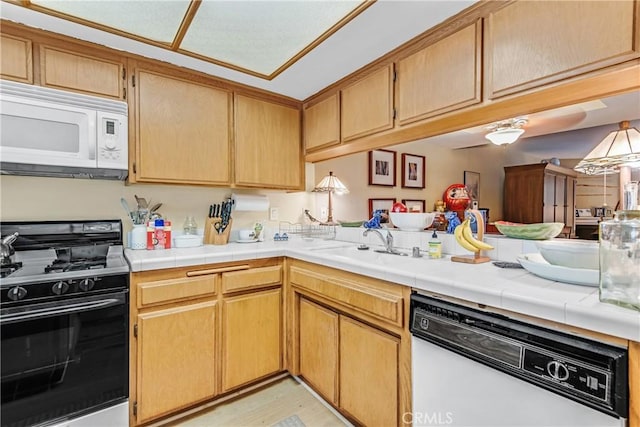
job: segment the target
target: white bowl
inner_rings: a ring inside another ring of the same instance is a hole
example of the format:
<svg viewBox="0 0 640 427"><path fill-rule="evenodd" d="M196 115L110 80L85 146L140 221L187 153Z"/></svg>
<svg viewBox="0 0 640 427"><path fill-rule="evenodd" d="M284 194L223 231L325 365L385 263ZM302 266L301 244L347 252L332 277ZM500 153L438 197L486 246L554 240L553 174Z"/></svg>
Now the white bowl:
<svg viewBox="0 0 640 427"><path fill-rule="evenodd" d="M390 220L393 225L403 231L421 231L432 224L436 214L434 212L430 213L410 213L390 212Z"/></svg>
<svg viewBox="0 0 640 427"><path fill-rule="evenodd" d="M203 240L203 235L178 235L173 238L173 243L175 248L180 248L195 247L202 246Z"/></svg>
<svg viewBox="0 0 640 427"><path fill-rule="evenodd" d="M543 258L551 264L566 267L599 270L599 242L564 239L555 239L535 242Z"/></svg>

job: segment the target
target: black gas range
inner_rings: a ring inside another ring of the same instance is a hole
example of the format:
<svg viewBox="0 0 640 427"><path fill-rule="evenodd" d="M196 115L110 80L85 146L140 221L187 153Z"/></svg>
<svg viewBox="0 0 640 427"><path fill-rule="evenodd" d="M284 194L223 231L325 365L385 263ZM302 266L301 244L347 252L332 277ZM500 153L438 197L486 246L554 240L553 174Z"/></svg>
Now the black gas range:
<svg viewBox="0 0 640 427"><path fill-rule="evenodd" d="M128 425L128 345L129 267L124 257L122 243L122 223L118 220L91 221L4 222L0 224L2 237L19 233L11 245L15 251L10 260L3 259L0 274L1 375L2 387L2 427L12 427L55 424L118 408L113 417L113 425Z"/></svg>

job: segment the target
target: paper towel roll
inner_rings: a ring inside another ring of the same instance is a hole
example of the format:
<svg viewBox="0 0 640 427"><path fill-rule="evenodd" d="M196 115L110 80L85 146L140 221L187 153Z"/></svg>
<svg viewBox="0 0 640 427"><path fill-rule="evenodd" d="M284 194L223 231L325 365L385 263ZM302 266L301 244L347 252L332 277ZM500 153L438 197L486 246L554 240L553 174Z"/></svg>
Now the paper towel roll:
<svg viewBox="0 0 640 427"><path fill-rule="evenodd" d="M248 195L232 194L231 198L235 201L234 210L239 211L267 211L269 207L269 200L267 196L263 195Z"/></svg>

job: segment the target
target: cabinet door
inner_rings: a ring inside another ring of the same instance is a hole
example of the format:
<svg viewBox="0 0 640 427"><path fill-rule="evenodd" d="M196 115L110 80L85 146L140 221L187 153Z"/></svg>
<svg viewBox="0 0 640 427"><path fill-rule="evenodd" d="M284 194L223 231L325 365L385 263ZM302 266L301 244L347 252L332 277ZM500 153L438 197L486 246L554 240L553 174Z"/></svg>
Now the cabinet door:
<svg viewBox="0 0 640 427"><path fill-rule="evenodd" d="M47 46L41 46L40 53L40 76L42 85L59 89L83 92L87 94L120 99L124 98L124 86L123 63L85 55Z"/></svg>
<svg viewBox="0 0 640 427"><path fill-rule="evenodd" d="M300 111L295 108L241 95L235 95L235 183L242 186L291 189L303 189L303 166L301 145Z"/></svg>
<svg viewBox="0 0 640 427"><path fill-rule="evenodd" d="M398 414L398 355L399 343L397 339L389 335L346 317L340 315L340 382L339 393L340 407L354 417L361 423L368 426L391 426L400 424Z"/></svg>
<svg viewBox="0 0 640 427"><path fill-rule="evenodd" d="M336 93L331 96L323 100L304 109L304 138L306 151L308 151L323 147L334 145L340 143L340 136L339 113L340 109L339 100L339 93Z"/></svg>
<svg viewBox="0 0 640 427"><path fill-rule="evenodd" d="M554 222L555 216L556 190L556 175L544 173L544 184L543 207L543 213L542 222Z"/></svg>
<svg viewBox="0 0 640 427"><path fill-rule="evenodd" d="M338 405L337 388L338 374L338 314L301 297L299 304L299 373L312 387L329 401Z"/></svg>
<svg viewBox="0 0 640 427"><path fill-rule="evenodd" d="M216 314L216 301L202 303L156 311L138 315L137 368L137 401L138 405L137 422L141 423L171 411L211 397L216 394L215 362L216 354L215 334Z"/></svg>
<svg viewBox="0 0 640 427"><path fill-rule="evenodd" d="M567 178L564 176L555 175L555 201L554 206L555 210L554 215L554 222L565 222L566 200L566 190Z"/></svg>
<svg viewBox="0 0 640 427"><path fill-rule="evenodd" d="M570 77L638 57L638 27L634 28L634 22L640 18L636 1L556 1L517 1L489 15L485 35L487 89L489 98L495 98Z"/></svg>
<svg viewBox="0 0 640 427"><path fill-rule="evenodd" d="M3 79L7 79L32 84L33 80L32 44L30 40L10 35L2 34L0 37L0 75Z"/></svg>
<svg viewBox="0 0 640 427"><path fill-rule="evenodd" d="M401 125L478 103L481 99L481 80L480 76L481 58L481 26L479 22L459 31L403 59L398 62L398 118Z"/></svg>
<svg viewBox="0 0 640 427"><path fill-rule="evenodd" d="M393 128L393 63L366 76L342 90L341 107L341 132L343 141L348 141L384 130Z"/></svg>
<svg viewBox="0 0 640 427"><path fill-rule="evenodd" d="M241 296L226 298L223 303L223 329L222 333L223 341L223 365L222 374L223 392L241 385L280 371L282 367L282 343L281 292L279 288Z"/></svg>
<svg viewBox="0 0 640 427"><path fill-rule="evenodd" d="M138 70L136 76L136 106L135 111L137 156L136 160L135 179L141 182L184 183L210 185L230 185L230 113L231 93L205 85L144 70Z"/></svg>

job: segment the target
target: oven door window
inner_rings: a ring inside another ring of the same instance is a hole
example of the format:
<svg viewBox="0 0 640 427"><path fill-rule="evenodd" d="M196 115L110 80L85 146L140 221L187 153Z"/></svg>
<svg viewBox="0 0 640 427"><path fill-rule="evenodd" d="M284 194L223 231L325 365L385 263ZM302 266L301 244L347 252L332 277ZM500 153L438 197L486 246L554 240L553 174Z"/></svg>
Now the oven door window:
<svg viewBox="0 0 640 427"><path fill-rule="evenodd" d="M26 426L79 415L90 410L110 405L128 396L128 293L124 292L4 310L1 318L2 426Z"/></svg>

